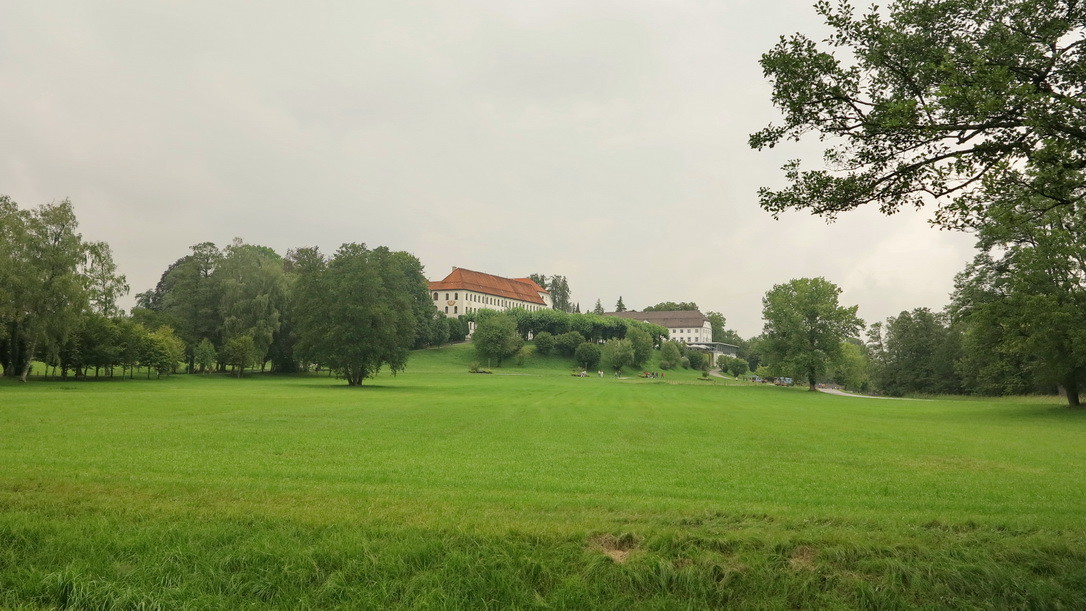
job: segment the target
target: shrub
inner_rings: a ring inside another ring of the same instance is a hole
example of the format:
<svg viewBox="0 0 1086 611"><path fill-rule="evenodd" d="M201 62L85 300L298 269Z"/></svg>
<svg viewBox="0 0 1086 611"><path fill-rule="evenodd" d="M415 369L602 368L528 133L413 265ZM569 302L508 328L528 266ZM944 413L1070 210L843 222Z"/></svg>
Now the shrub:
<svg viewBox="0 0 1086 611"><path fill-rule="evenodd" d="M661 348L660 367L665 370L672 369L678 366L680 362L681 356L678 344L672 341L666 341Z"/></svg>
<svg viewBox="0 0 1086 611"><path fill-rule="evenodd" d="M599 348L596 344L588 342L583 342L576 348L574 356L578 364L582 365L586 369L595 369L598 365L601 358L601 352Z"/></svg>
<svg viewBox="0 0 1086 611"><path fill-rule="evenodd" d="M574 356L575 352L579 346L585 342L584 336L578 332L574 331L561 334L555 338L555 349L564 356Z"/></svg>
<svg viewBox="0 0 1086 611"><path fill-rule="evenodd" d="M555 347L556 340L554 335L546 331L541 331L536 333L533 340L538 353L542 355L548 355Z"/></svg>
<svg viewBox="0 0 1086 611"><path fill-rule="evenodd" d="M537 348L531 345L524 345L518 350L514 356L514 361L517 367L523 366L526 360L530 358Z"/></svg>

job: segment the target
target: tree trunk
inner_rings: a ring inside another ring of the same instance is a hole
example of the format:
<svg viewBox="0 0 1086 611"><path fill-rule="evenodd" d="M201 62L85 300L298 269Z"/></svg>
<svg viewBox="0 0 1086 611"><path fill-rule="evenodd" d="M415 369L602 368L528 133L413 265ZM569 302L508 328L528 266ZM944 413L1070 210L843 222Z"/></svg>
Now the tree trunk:
<svg viewBox="0 0 1086 611"><path fill-rule="evenodd" d="M26 356L27 356L20 379L24 384L27 380L36 348L36 341L32 341Z"/></svg>
<svg viewBox="0 0 1086 611"><path fill-rule="evenodd" d="M1071 374L1063 386L1067 399L1068 407L1073 408L1081 408L1080 397L1080 388L1077 376L1078 371Z"/></svg>

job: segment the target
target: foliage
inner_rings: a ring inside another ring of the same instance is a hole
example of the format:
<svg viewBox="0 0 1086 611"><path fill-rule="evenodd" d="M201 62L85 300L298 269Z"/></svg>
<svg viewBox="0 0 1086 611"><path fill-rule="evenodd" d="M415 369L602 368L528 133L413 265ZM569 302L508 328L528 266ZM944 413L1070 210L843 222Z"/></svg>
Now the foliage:
<svg viewBox="0 0 1086 611"><path fill-rule="evenodd" d="M544 355L550 354L550 353L555 347L556 341L554 336L549 332L545 331L541 331L533 336L533 341L539 354Z"/></svg>
<svg viewBox="0 0 1086 611"><path fill-rule="evenodd" d="M525 344L520 347L514 355L514 361L517 367L522 367L530 359L535 352L535 346L529 344Z"/></svg>
<svg viewBox="0 0 1086 611"><path fill-rule="evenodd" d="M887 213L941 199L936 221L944 227L976 227L990 221L983 212L1011 186L1031 198L1039 196L1035 210L1080 204L1086 180L1086 108L1081 99L1086 70L1084 7L1076 0L894 0L887 9L873 6L866 15L855 17L851 4L818 2L815 8L833 31L821 46L800 33L783 39L760 59L764 72L773 83L773 102L784 114L784 121L751 135L750 146L761 149L810 135L835 144L823 152L828 170L802 170L797 159L784 166L789 185L780 191L760 190L760 205L775 214L790 209L807 209L827 217L871 202Z"/></svg>
<svg viewBox="0 0 1086 611"><path fill-rule="evenodd" d="M992 373L1022 364L1037 381L1060 386L1066 394L1069 406L1080 406L1079 395L1086 386L1086 319L1082 314L1086 309L1086 246L1081 237L1086 229L1086 216L1081 207L1056 207L1040 215L1032 213L1033 205L1023 202L1021 195L1012 193L988 209L993 218L978 232L980 253L957 279L953 310L956 317L966 328L967 364L989 363L978 368L981 376L990 380ZM978 350L988 350L990 354L978 354Z"/></svg>
<svg viewBox="0 0 1086 611"><path fill-rule="evenodd" d="M961 385L955 369L960 355L961 343L959 334L950 328L944 316L932 312L926 308L918 308L888 319L885 325L873 326L872 333L883 336L872 335L875 361L874 380L876 387L885 393L894 396L909 394L952 394L961 392Z"/></svg>
<svg viewBox="0 0 1086 611"><path fill-rule="evenodd" d="M712 340L714 342L720 342L731 343L729 342L725 342L724 338L726 333L726 318L720 312L710 311L705 314L705 315L711 326Z"/></svg>
<svg viewBox="0 0 1086 611"><path fill-rule="evenodd" d="M478 321L472 337L472 342L481 359L493 359L496 365L500 367L504 358L514 355L524 344L524 340L517 331L515 319L510 315L503 313L495 313L495 314L483 317Z"/></svg>
<svg viewBox="0 0 1086 611"><path fill-rule="evenodd" d="M254 362L263 362L280 324L287 297L287 290L282 258L269 248L245 244L238 238L225 249L210 279L214 286L214 291L220 295L219 313L222 323L222 336L227 343L235 337L249 337L253 344Z"/></svg>
<svg viewBox="0 0 1086 611"><path fill-rule="evenodd" d="M743 359L726 355L721 355L718 359L718 366L722 372L726 372L737 377L745 375L749 372L748 362Z"/></svg>
<svg viewBox="0 0 1086 611"><path fill-rule="evenodd" d="M140 361L150 370L156 371L160 375L173 373L176 369L178 364L184 357L184 342L176 336L173 329L169 327L161 327L146 336L143 352Z"/></svg>
<svg viewBox="0 0 1086 611"><path fill-rule="evenodd" d="M605 343L602 352L602 361L617 372L627 366L633 365L635 356L633 344L629 339L612 339ZM580 355L578 359L580 362Z"/></svg>
<svg viewBox="0 0 1086 611"><path fill-rule="evenodd" d="M589 342L584 342L577 347L574 354L575 361L586 369L595 369L601 360L601 352L597 344Z"/></svg>
<svg viewBox="0 0 1086 611"><path fill-rule="evenodd" d="M199 372L203 373L213 368L219 358L216 350L213 344L207 338L203 338L197 345L194 351L194 362L199 368Z"/></svg>
<svg viewBox="0 0 1086 611"><path fill-rule="evenodd" d="M645 307L642 311L695 311L700 310L695 302L669 302L662 302L652 306Z"/></svg>
<svg viewBox="0 0 1086 611"><path fill-rule="evenodd" d="M240 378L246 369L252 366L257 362L260 353L252 337L245 335L233 337L224 344L221 353L221 358L225 363L234 367L236 375Z"/></svg>
<svg viewBox="0 0 1086 611"><path fill-rule="evenodd" d="M71 202L67 200L24 211L8 196L0 196L0 330L0 356L5 376L21 376L24 382L34 359L57 361L64 347L75 348L71 335L80 328L83 316L90 311L105 315L117 315L116 300L128 290L123 276L117 276L108 246L103 243L87 243L77 231L78 223Z"/></svg>
<svg viewBox="0 0 1086 611"><path fill-rule="evenodd" d="M678 343L671 341L666 341L661 344L660 365L661 369L669 370L677 368L681 363L682 354Z"/></svg>
<svg viewBox="0 0 1086 611"><path fill-rule="evenodd" d="M865 347L859 342L846 341L841 346L841 356L833 368L832 378L834 382L846 388L866 392L870 390L871 382L871 363Z"/></svg>
<svg viewBox="0 0 1086 611"><path fill-rule="evenodd" d="M381 247L370 250L364 244L342 245L328 262L314 249L302 249L295 288L293 309L297 313L298 353L310 361L327 365L342 375L350 386L358 386L386 365L393 373L404 370L418 325L416 303L427 298L427 282L421 272L421 264L410 254Z"/></svg>
<svg viewBox="0 0 1086 611"><path fill-rule="evenodd" d="M624 312L628 310L624 303L621 295L617 300L615 307L615 312Z"/></svg>
<svg viewBox="0 0 1086 611"><path fill-rule="evenodd" d="M560 355L572 357L579 346L585 342L585 337L576 331L570 331L557 336L554 343L555 347Z"/></svg>
<svg viewBox="0 0 1086 611"><path fill-rule="evenodd" d="M628 330L626 334L626 339L630 341L633 351L632 360L630 364L634 367L639 368L643 367L649 360L652 354L653 348L653 337L646 331L637 327L633 327Z"/></svg>
<svg viewBox="0 0 1086 611"><path fill-rule="evenodd" d="M813 391L817 381L841 356L841 342L859 332L864 323L856 316L857 306L843 307L837 302L841 289L822 277L795 279L785 284L775 285L763 298L764 331L760 349L774 366L802 373Z"/></svg>
<svg viewBox="0 0 1086 611"><path fill-rule="evenodd" d="M708 365L708 357L701 351L691 349L687 349L684 353L684 357L688 364L689 368L699 370L705 369Z"/></svg>
<svg viewBox="0 0 1086 611"><path fill-rule="evenodd" d="M593 309L593 313L599 315L604 315L605 311L601 303L600 299L597 299L596 303Z"/></svg>
<svg viewBox="0 0 1086 611"><path fill-rule="evenodd" d="M528 277L548 291L551 296L553 310L570 313L574 311L574 305L571 299L571 293L566 276L556 275L548 277L542 274L532 274Z"/></svg>

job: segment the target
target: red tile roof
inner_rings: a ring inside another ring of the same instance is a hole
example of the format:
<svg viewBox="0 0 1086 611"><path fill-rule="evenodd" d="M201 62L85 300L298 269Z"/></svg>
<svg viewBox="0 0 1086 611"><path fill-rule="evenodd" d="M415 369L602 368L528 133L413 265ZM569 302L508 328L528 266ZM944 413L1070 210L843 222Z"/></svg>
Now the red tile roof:
<svg viewBox="0 0 1086 611"><path fill-rule="evenodd" d="M430 291L445 291L450 290L469 291L532 303L546 305L539 292L547 292L529 278L510 279L460 268L455 268L444 280L429 282Z"/></svg>

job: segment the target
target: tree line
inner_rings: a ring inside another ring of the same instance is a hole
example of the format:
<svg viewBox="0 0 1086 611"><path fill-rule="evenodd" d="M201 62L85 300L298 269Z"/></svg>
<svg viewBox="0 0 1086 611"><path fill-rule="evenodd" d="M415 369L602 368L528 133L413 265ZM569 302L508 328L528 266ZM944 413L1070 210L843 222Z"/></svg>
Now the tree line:
<svg viewBox="0 0 1086 611"><path fill-rule="evenodd" d="M504 312L484 310L467 317L476 326L471 340L479 359L498 366L506 359L514 358L520 363L533 351L541 355L556 354L572 359L575 366L582 370L592 370L602 366L610 368L617 372L626 367L642 368L648 363L655 348L661 351L659 362L662 370L681 367L705 370L711 365L707 356L680 343L668 340L668 330L661 326L630 319L598 315L594 313L579 314L553 310L529 311L518 307Z"/></svg>
<svg viewBox="0 0 1086 611"><path fill-rule="evenodd" d="M108 244L83 240L71 203L67 200L26 210L7 197L0 197L0 358L5 376L26 379L34 362L44 363L48 374L70 377L133 375L138 367L164 376L174 372L182 362L187 372L225 371L231 367L238 373L257 367L277 372L293 372L316 365L338 373L355 386L385 366L395 372L403 369L409 350L463 340L467 332L466 321L448 318L434 309L420 262L412 255L380 247L371 249L362 244L345 244L329 257L312 248L297 248L281 256L269 247L247 244L239 239L221 249L209 241L192 246L191 252L169 265L154 288L137 295L135 308L126 316L116 303L129 290L124 276L117 273Z"/></svg>

